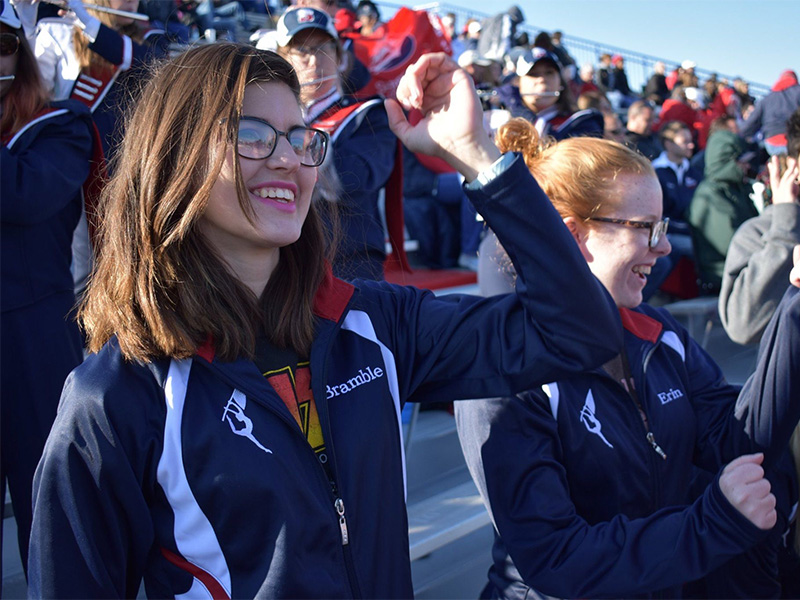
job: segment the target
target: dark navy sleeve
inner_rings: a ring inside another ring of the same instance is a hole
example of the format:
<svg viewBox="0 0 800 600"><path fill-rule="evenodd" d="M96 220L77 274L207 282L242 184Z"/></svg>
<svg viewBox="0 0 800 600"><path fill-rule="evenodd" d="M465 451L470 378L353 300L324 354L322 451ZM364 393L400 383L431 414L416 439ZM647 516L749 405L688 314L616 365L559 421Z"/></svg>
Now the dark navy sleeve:
<svg viewBox="0 0 800 600"><path fill-rule="evenodd" d="M513 564L522 580L537 591L560 598L627 597L663 589L697 578L759 541L767 533L754 526L725 499L716 480L693 505L664 508L644 518L632 519L619 515L609 521L591 524L578 514L572 500L556 421L552 415L547 397L540 391L507 398L456 403L456 416L459 435L468 466ZM503 550L495 546L495 562L503 560Z"/></svg>
<svg viewBox="0 0 800 600"><path fill-rule="evenodd" d="M367 110L362 122L352 124L352 132L345 131L334 145L336 168L345 194L365 197L384 187L394 167L395 157L397 149L397 138L389 127L387 114L381 102Z"/></svg>
<svg viewBox="0 0 800 600"><path fill-rule="evenodd" d="M765 468L770 467L786 448L793 431L800 418L800 294L797 288L790 287L772 318L761 341L756 369L738 395L735 404L731 400L732 387L724 379L720 370L710 357L695 343L689 339L687 345L686 366L692 388L689 394L697 419L698 440L696 462L707 469L713 470L743 454L765 452Z"/></svg>
<svg viewBox="0 0 800 600"><path fill-rule="evenodd" d="M96 40L89 45L90 49L115 65L126 65L125 68L129 68L132 64L145 63L155 58L167 56L169 41L167 36L154 31L145 36L145 43L140 44L121 34L111 28L101 24Z"/></svg>
<svg viewBox="0 0 800 600"><path fill-rule="evenodd" d="M34 479L34 508L29 561L29 598L133 598L137 594L146 562L154 541L154 527L145 493L155 494L156 464L162 442L158 437L158 412L151 408L163 402L163 392L146 368L131 364L123 376L109 378L110 369L95 354L69 376L65 385L56 419Z"/></svg>
<svg viewBox="0 0 800 600"><path fill-rule="evenodd" d="M741 125L739 134L744 138L749 138L756 134L762 126L763 114L763 106L764 104L763 99L756 103L754 109L743 124Z"/></svg>
<svg viewBox="0 0 800 600"><path fill-rule="evenodd" d="M395 356L402 398L418 401L441 401L465 398L494 397L518 392L567 374L594 367L613 357L622 345L622 330L617 309L600 282L594 277L562 220L518 155L508 169L480 189L465 191L510 256L518 276L515 294L487 298L459 295L438 296L412 289L393 289L394 294L387 294L386 303L401 303L387 314L389 339L393 338L398 349Z"/></svg>
<svg viewBox="0 0 800 600"><path fill-rule="evenodd" d="M92 151L92 139L88 110L82 118L71 112L45 116L26 137L10 149L4 144L0 153L0 209L3 223L24 224L33 224L42 222L54 216L75 198L89 173L89 162Z"/></svg>
<svg viewBox="0 0 800 600"><path fill-rule="evenodd" d="M790 438L800 418L800 289L790 286L784 296L761 339L756 370L746 382L736 405L736 418L744 422L745 431L757 449L766 451L765 466L770 467L787 446Z"/></svg>

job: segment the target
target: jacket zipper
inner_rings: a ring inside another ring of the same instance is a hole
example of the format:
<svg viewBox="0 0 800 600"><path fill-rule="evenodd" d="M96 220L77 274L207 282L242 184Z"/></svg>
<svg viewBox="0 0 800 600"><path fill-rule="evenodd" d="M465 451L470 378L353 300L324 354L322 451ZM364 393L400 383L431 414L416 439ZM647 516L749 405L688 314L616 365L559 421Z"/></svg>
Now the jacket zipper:
<svg viewBox="0 0 800 600"><path fill-rule="evenodd" d="M304 445L310 451L322 474L325 481L329 484L333 500L333 506L339 526L347 575L354 598L361 598L360 587L357 582L355 570L349 544L350 537L345 516L345 506L332 472L328 471L316 455L305 437L300 430L296 421L291 417L283 414L265 402L258 402L264 407L290 426L302 439ZM259 398L258 394L240 385L217 367L214 367L215 371L231 386L254 398ZM325 443L332 457L331 432L329 426L326 422L326 434Z"/></svg>
<svg viewBox="0 0 800 600"><path fill-rule="evenodd" d="M322 401L318 401L317 406L320 416L321 424L324 429L324 437L329 459L329 469L322 468L329 480L334 501L333 505L338 521L344 562L352 593L354 598L362 598L362 595L355 570L354 561L350 544L350 534L345 513L345 505L342 495L339 490L335 477L335 457L332 440L332 434L328 412L329 407L323 394ZM327 381L328 369L328 356L327 349L333 336L337 334L341 327L341 320L336 323L335 329L326 341L326 350L322 364L321 382ZM348 309L353 300L352 297L348 305Z"/></svg>
<svg viewBox="0 0 800 600"><path fill-rule="evenodd" d="M345 512L345 505L332 474L329 479L332 494L334 499L333 506L337 516L341 540L344 562L354 599L355 598L361 598L360 586L358 584L351 551L350 550L350 537Z"/></svg>
<svg viewBox="0 0 800 600"><path fill-rule="evenodd" d="M646 433L646 439L655 453L664 460L667 460L667 455L657 442L655 438L654 434L651 430L647 416L639 399L637 391L633 388L628 392L635 404L644 425ZM627 356L623 351L622 358L626 376L633 382L633 376L628 361ZM651 350L645 359L643 367L643 373L646 373L646 367L652 352Z"/></svg>
<svg viewBox="0 0 800 600"><path fill-rule="evenodd" d="M349 544L349 539L346 520L345 515L345 509L343 500L340 497L335 500L334 506L339 516L339 521L340 529L342 540L342 545L345 546Z"/></svg>

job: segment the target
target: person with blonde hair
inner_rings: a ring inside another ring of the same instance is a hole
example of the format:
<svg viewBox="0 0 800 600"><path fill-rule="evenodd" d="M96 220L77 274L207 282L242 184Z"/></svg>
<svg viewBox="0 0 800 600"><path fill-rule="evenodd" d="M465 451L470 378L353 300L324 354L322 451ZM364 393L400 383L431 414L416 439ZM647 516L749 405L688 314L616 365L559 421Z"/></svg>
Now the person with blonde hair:
<svg viewBox="0 0 800 600"><path fill-rule="evenodd" d="M190 50L162 66L147 85L128 122L115 173L104 192L97 265L80 312L92 354L67 380L59 413L36 475L29 569L31 597L134 597L143 578L148 597L412 597L401 412L406 401L436 402L520 391L549 379L597 365L612 356L621 341L614 304L591 275L558 216L517 155L499 152L483 129L480 102L468 75L444 54L424 55L401 78L397 95L404 109L418 109L424 118L411 126L397 100L385 103L391 127L408 148L444 159L465 177L467 193L506 246L522 281L515 293L492 299L461 295L438 297L427 291L364 280L348 283L333 277L326 255L326 236L312 192L329 143L326 133L305 125L296 71L279 55L243 45L220 43Z"/></svg>
<svg viewBox="0 0 800 600"><path fill-rule="evenodd" d="M514 119L498 131L499 149L519 152L562 218L590 269L609 292L620 312L625 343L619 354L601 367L561 378L514 396L455 404L458 432L467 463L492 518L496 535L484 598L577 597L634 597L658 592L666 597L680 597L681 584L698 578L761 541L770 529L780 535L791 501L784 498L798 490L783 478L773 494L765 475L784 453L800 412L800 290L791 286L768 331L757 370L743 389L727 384L718 366L665 310L642 304L642 292L654 262L670 251L659 182L648 159L615 141L576 137L556 143L542 141L530 123ZM513 290L513 270L497 245L494 257L481 256L485 268L497 271L493 293ZM697 500L689 489L695 467L717 475ZM791 469L781 471L781 477L792 479Z"/></svg>

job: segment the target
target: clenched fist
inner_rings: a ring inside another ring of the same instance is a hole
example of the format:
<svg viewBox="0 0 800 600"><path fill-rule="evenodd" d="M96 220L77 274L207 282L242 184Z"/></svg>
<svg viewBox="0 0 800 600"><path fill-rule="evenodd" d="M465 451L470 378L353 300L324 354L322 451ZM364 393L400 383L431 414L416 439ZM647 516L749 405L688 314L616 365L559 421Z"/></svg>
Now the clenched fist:
<svg viewBox="0 0 800 600"><path fill-rule="evenodd" d="M776 500L771 491L771 484L764 476L764 471L761 465L765 456L761 453L757 454L744 455L735 459L725 467L719 481L720 489L731 504L750 521L759 528L765 530L771 529L777 523Z"/></svg>

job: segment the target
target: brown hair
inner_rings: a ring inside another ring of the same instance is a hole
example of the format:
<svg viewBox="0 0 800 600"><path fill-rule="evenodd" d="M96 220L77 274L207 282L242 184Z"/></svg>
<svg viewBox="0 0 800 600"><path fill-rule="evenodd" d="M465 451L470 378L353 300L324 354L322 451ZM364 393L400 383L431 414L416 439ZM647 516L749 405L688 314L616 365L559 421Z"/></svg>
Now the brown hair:
<svg viewBox="0 0 800 600"><path fill-rule="evenodd" d="M692 134L691 128L684 122L676 120L671 120L662 126L659 131L659 137L662 147L666 141L674 141L675 136L681 131L685 130Z"/></svg>
<svg viewBox="0 0 800 600"><path fill-rule="evenodd" d="M800 108L797 108L792 114L787 121L786 125L787 129L786 138L787 136L787 154L791 157L798 159L800 156ZM798 527L798 531L800 531L800 527Z"/></svg>
<svg viewBox="0 0 800 600"><path fill-rule="evenodd" d="M79 314L88 336L88 348L95 353L115 334L124 357L146 361L163 356L181 358L193 355L201 344L211 338L217 355L224 360L253 355L257 336L262 332L276 346L292 348L303 357L309 352L314 330L313 299L326 271L326 241L320 217L312 202L298 241L280 249L280 259L260 299L232 274L223 260L201 234L199 224L225 157L225 146L235 139L245 87L253 82L283 82L299 98L299 84L292 66L276 54L235 43L221 43L195 48L156 68L128 119L125 138L115 160L113 178L104 189L101 204L97 263ZM249 219L255 218L240 172L238 154L233 152L239 204Z"/></svg>
<svg viewBox="0 0 800 600"><path fill-rule="evenodd" d="M9 27L7 28L18 37L19 43L15 79L2 101L2 116L0 120L0 131L4 136L14 134L47 106L49 98L41 78L37 62L22 30L15 30Z"/></svg>
<svg viewBox="0 0 800 600"><path fill-rule="evenodd" d="M73 30L73 45L79 66L83 69L91 66L105 70L114 70L114 65L89 48L90 41L83 33L81 27L75 26ZM104 12L86 9L104 25L126 36L140 44L143 39L143 31L141 27L136 21L120 27L114 24L114 15ZM92 4L110 8L110 0L93 0Z"/></svg>
<svg viewBox="0 0 800 600"><path fill-rule="evenodd" d="M610 112L613 113L613 108L604 93L597 90L591 90L581 93L578 97L576 103L578 110L595 109L605 114Z"/></svg>
<svg viewBox="0 0 800 600"><path fill-rule="evenodd" d="M589 137L579 137L569 138L556 143L550 138L541 139L532 123L517 117L499 128L496 137L496 143L502 152L514 151L521 152L527 166L562 217L572 216L583 220L601 213L604 206L612 205L613 187L618 176L624 174L649 175L655 177L655 172L649 160L642 155L614 141Z"/></svg>

